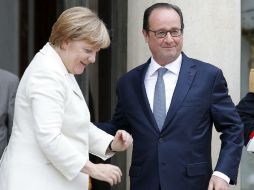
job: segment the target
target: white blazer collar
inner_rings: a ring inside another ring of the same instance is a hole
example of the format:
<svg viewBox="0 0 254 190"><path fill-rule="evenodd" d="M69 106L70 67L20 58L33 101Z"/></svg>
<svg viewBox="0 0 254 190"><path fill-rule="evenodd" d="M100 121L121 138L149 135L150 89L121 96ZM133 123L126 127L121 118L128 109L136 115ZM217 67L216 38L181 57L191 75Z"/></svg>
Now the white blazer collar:
<svg viewBox="0 0 254 190"><path fill-rule="evenodd" d="M61 72L66 76L68 83L72 89L74 93L80 97L82 99L84 99L83 95L79 86L73 74L69 73L64 64L62 61L61 57L59 55L50 44L48 41L40 51L42 54L50 56L52 60L52 64L54 64L54 66L58 67Z"/></svg>

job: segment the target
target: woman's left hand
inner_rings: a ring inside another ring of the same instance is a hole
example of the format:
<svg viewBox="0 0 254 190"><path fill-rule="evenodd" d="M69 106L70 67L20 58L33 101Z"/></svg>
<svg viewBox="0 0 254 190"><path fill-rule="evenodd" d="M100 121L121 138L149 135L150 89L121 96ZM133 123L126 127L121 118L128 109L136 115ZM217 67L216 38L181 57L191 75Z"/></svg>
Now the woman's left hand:
<svg viewBox="0 0 254 190"><path fill-rule="evenodd" d="M118 130L116 133L116 134L111 144L111 147L112 151L123 151L125 150L132 144L133 140L132 136L127 132L123 130Z"/></svg>

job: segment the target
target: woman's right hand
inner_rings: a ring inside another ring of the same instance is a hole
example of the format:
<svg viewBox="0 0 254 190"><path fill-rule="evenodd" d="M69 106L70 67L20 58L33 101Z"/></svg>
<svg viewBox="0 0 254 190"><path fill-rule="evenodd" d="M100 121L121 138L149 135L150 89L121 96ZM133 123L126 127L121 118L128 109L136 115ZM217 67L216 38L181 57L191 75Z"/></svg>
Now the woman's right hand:
<svg viewBox="0 0 254 190"><path fill-rule="evenodd" d="M121 182L121 179L122 173L119 167L109 164L95 164L89 161L87 161L86 165L82 168L81 172L88 174L90 177L103 181L107 182L112 186L117 184L117 183Z"/></svg>

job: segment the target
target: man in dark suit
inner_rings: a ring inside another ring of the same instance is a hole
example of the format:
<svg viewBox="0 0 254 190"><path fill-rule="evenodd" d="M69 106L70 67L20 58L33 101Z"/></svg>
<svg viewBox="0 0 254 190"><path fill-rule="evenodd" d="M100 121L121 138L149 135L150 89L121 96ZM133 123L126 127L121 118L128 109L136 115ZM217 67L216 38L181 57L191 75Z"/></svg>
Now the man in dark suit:
<svg viewBox="0 0 254 190"><path fill-rule="evenodd" d="M19 81L18 77L15 75L7 71L0 69L0 158L8 142L9 138L11 134L12 122L13 124L14 105L16 92Z"/></svg>
<svg viewBox="0 0 254 190"><path fill-rule="evenodd" d="M230 183L235 184L237 180L238 169L243 145L243 125L234 105L228 93L227 85L221 70L210 64L187 57L182 51L184 22L181 10L176 6L166 3L157 3L145 10L143 24L143 35L153 56L146 63L135 68L120 78L117 85L118 102L111 122L107 124L100 124L99 127L112 134L119 128L125 129L131 133L134 139L131 165L129 173L131 190L216 190L220 189L227 190ZM213 123L217 131L221 133L221 149L216 167L213 173L211 158L211 142Z"/></svg>
<svg viewBox="0 0 254 190"><path fill-rule="evenodd" d="M245 127L244 133L244 137L245 145L247 145L250 139L252 139L254 136L254 92L248 92L241 100L237 106L237 109L241 117L244 124L244 129Z"/></svg>

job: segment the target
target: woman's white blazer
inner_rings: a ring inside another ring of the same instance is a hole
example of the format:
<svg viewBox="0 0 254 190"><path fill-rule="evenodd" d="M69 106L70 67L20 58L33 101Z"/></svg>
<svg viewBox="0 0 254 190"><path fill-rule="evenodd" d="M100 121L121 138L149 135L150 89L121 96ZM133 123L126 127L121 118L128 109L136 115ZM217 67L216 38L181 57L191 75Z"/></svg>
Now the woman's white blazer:
<svg viewBox="0 0 254 190"><path fill-rule="evenodd" d="M0 190L86 190L88 187L88 175L79 172L89 158L89 152L102 158L106 159L113 155L105 155L106 150L113 137L107 134L93 125L90 121L90 113L81 91L73 75L68 73L61 59L48 42L36 55L26 70L20 82L16 96L13 129L10 141L2 157L0 165Z"/></svg>

